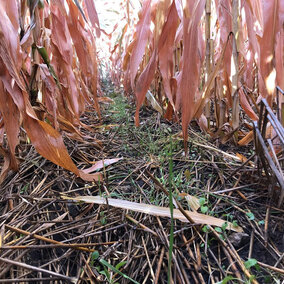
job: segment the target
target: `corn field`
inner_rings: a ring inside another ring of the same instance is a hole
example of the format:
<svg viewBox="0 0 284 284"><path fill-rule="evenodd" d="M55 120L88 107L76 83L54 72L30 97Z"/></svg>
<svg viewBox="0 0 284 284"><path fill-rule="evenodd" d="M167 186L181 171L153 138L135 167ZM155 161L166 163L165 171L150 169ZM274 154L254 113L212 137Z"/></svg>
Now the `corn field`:
<svg viewBox="0 0 284 284"><path fill-rule="evenodd" d="M0 283L137 283L218 283L280 283L284 274L283 249L284 150L284 0L109 0L0 0L0 265Z"/></svg>
<svg viewBox="0 0 284 284"><path fill-rule="evenodd" d="M126 95L134 94L137 104L135 120L139 126L139 110L148 94L156 101L163 116L170 120L181 120L184 140L188 135L188 125L195 118L201 128L213 137L221 136L224 142L232 137L240 145L247 145L252 139L252 131L246 119L257 120L259 111L258 102L263 96L272 105L275 101L275 87L284 88L283 61L283 28L284 8L283 1L238 0L202 1L142 1L137 24L131 16L131 1L122 2L121 7L125 12L121 22L125 21L120 37L111 48L111 60L108 68L111 76L116 84L123 84ZM78 170L67 153L60 135L60 129L75 138L81 138L78 129L81 125L79 118L84 111L86 104L92 104L100 116L97 94L98 74L98 59L96 55L96 38L102 34L94 1L24 1L1 1L1 120L1 154L6 158L1 175L1 181L9 169L17 170L18 162L15 157L15 149L19 142L19 133L22 125L31 142L42 156L88 180L100 178L86 175ZM245 118L241 115L240 110L244 110Z"/></svg>
<svg viewBox="0 0 284 284"><path fill-rule="evenodd" d="M275 100L275 90L276 84L283 89L283 14L284 9L283 1L185 1L143 1L138 21L135 27L123 33L121 41L115 46L115 54L111 71L119 83L122 79L124 87L126 93L134 93L137 101L136 120L136 125L139 125L139 112L149 88L162 109L163 115L168 119L181 119L184 139L186 139L188 125L193 119L197 120L201 128L213 135L234 135L236 143L243 145L249 142L252 136L249 127L244 130L239 129L246 122L241 118L240 109L244 111L247 117L253 120L257 120L259 111L257 104L261 97L266 98L271 105Z"/></svg>

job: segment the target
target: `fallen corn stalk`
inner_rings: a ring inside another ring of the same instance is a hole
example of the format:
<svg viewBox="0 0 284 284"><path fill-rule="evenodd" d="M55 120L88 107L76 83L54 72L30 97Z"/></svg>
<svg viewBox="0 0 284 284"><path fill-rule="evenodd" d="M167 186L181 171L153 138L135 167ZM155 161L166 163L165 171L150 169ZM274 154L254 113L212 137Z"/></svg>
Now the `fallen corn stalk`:
<svg viewBox="0 0 284 284"><path fill-rule="evenodd" d="M140 203L132 202L120 199L106 198L98 196L82 196L74 197L62 196L63 199L66 199L81 202L100 204L103 204L115 207L134 211L161 217L166 217L170 218L170 208L151 205ZM208 215L202 214L196 212L192 212L185 210L186 212L192 219L196 224L210 225L215 226L222 227L226 221ZM187 218L183 215L181 211L177 209L174 209L173 214L173 218L179 220L183 222L189 222ZM232 230L238 232L243 232L242 228L238 226L234 226L231 222L227 222L227 229Z"/></svg>
<svg viewBox="0 0 284 284"><path fill-rule="evenodd" d="M278 205L280 208L284 199L284 178L283 165L282 158L283 160L284 138L284 129L280 122L275 115L269 105L266 99L262 99L261 102L260 113L259 120L253 122L254 128L255 145L256 153L258 156L270 184L274 187L277 186L277 181L281 190L279 194ZM267 130L269 122L273 129L274 135L273 137L267 137Z"/></svg>

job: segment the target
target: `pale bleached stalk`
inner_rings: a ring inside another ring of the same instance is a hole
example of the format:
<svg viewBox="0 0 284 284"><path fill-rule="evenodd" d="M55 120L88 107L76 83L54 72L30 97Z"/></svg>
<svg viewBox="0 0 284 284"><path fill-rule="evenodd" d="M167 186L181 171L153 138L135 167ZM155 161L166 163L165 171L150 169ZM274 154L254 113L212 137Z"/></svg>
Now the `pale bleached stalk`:
<svg viewBox="0 0 284 284"><path fill-rule="evenodd" d="M70 197L63 195L62 196L63 199L72 200L79 202L93 203L98 204L102 204L119 208L152 215L155 216L171 218L170 208L145 204L143 203L138 203L120 199L108 198L103 197L99 196L84 196ZM232 230L236 232L243 232L242 228L238 226L235 226L231 223L221 219L212 216L186 210L184 211L192 220L195 224L203 224L216 226L221 227L223 226L225 221L227 224L226 230ZM179 209L173 209L173 219L177 219L183 222L189 222L187 218Z"/></svg>
<svg viewBox="0 0 284 284"><path fill-rule="evenodd" d="M206 21L205 25L206 41L206 70L205 81L207 82L211 72L211 0L206 0L206 7L205 5L206 13ZM210 124L210 117L211 101L209 100L207 104L205 106L205 115L207 119L208 123L208 128Z"/></svg>
<svg viewBox="0 0 284 284"><path fill-rule="evenodd" d="M239 106L238 85L238 51L239 29L239 0L232 0L232 29L234 37L233 41L232 60L231 72L232 80L232 94L233 98L232 117L232 121L233 129L235 129L240 126L239 125L239 110L240 110ZM237 133L235 137L237 140Z"/></svg>

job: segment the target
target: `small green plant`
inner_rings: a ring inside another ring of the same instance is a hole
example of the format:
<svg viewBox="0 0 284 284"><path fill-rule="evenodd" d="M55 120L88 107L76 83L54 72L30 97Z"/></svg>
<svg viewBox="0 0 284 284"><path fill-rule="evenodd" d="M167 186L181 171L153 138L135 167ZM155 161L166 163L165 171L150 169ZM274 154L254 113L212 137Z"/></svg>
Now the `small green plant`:
<svg viewBox="0 0 284 284"><path fill-rule="evenodd" d="M26 184L26 186L25 184L21 190L20 189L20 194L25 194L28 189L29 185L30 184Z"/></svg>
<svg viewBox="0 0 284 284"><path fill-rule="evenodd" d="M238 227L237 221L235 220L232 221L233 227Z"/></svg>
<svg viewBox="0 0 284 284"><path fill-rule="evenodd" d="M210 230L208 226L206 225L202 227L202 231L206 233L208 233Z"/></svg>
<svg viewBox="0 0 284 284"><path fill-rule="evenodd" d="M94 266L94 264L95 260L99 258L99 252L98 251L94 251L91 255L90 265L93 266Z"/></svg>
<svg viewBox="0 0 284 284"><path fill-rule="evenodd" d="M260 269L260 268L258 264L256 259L252 258L251 258L247 260L244 264L247 269L251 269L249 268L254 267L257 269L258 272Z"/></svg>
<svg viewBox="0 0 284 284"><path fill-rule="evenodd" d="M226 240L225 239L224 235L225 233L223 229L223 225L222 228L218 227L215 228L215 231L219 234L219 238L222 240Z"/></svg>
<svg viewBox="0 0 284 284"><path fill-rule="evenodd" d="M230 281L234 280L238 280L238 279L231 276L226 276L223 280L216 283L217 284L226 284Z"/></svg>
<svg viewBox="0 0 284 284"><path fill-rule="evenodd" d="M204 214L209 211L207 210L209 209L207 205L206 207L206 203L207 203L205 198L203 197L202 196L199 200L200 208L201 212Z"/></svg>
<svg viewBox="0 0 284 284"><path fill-rule="evenodd" d="M254 214L251 212L247 212L246 214L249 219L250 220L254 220L255 218Z"/></svg>
<svg viewBox="0 0 284 284"><path fill-rule="evenodd" d="M99 272L101 274L105 276L109 284L116 284L115 280L113 279L112 278L112 274L109 272L111 271L116 273L120 275L126 279L132 282L132 283L139 284L139 283L120 271L119 269L123 267L127 262L125 261L123 261L119 263L115 266L112 265L105 260L101 258L100 257L98 251L94 251L91 256L91 260L90 263L94 268L94 264L96 260L97 261L101 264L100 265L95 267Z"/></svg>
<svg viewBox="0 0 284 284"><path fill-rule="evenodd" d="M104 212L102 212L104 211L100 212L100 219L101 225L106 225L107 224L107 220Z"/></svg>
<svg viewBox="0 0 284 284"><path fill-rule="evenodd" d="M224 222L221 228L222 228L222 231L225 232L226 228L227 230L228 224L227 222Z"/></svg>

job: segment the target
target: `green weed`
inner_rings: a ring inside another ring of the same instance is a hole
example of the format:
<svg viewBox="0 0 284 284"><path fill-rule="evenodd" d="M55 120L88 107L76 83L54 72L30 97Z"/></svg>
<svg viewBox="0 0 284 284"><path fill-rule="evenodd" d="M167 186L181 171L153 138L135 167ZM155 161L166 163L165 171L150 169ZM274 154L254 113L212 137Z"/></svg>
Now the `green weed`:
<svg viewBox="0 0 284 284"><path fill-rule="evenodd" d="M96 251L92 253L91 258L90 265L94 267L99 273L105 276L109 284L114 284L118 283L113 278L112 272L116 273L133 283L138 284L140 284L139 283L128 276L124 273L119 270L128 262L124 261L123 261L119 263L115 266L112 265L108 262L102 258L101 259L98 251ZM95 267L94 266L96 261L98 261L100 265L99 265Z"/></svg>

